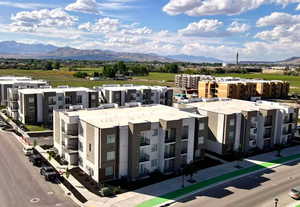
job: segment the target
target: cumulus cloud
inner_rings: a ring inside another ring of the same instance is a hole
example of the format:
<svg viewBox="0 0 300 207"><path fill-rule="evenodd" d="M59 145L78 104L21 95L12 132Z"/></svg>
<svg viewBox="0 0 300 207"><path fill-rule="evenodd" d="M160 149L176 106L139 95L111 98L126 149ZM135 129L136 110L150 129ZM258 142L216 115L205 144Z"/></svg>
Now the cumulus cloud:
<svg viewBox="0 0 300 207"><path fill-rule="evenodd" d="M273 12L271 15L260 18L256 23L258 27L269 26L273 26L282 25L289 26L300 23L300 15L292 15L287 13L277 12Z"/></svg>
<svg viewBox="0 0 300 207"><path fill-rule="evenodd" d="M77 28L91 32L107 33L116 31L118 30L120 25L120 21L118 19L114 19L106 17L105 18L101 18L96 21L95 23L91 23L89 22L79 25L79 27Z"/></svg>
<svg viewBox="0 0 300 207"><path fill-rule="evenodd" d="M300 0L171 0L163 7L163 11L171 15L186 14L190 16L214 15L224 14L227 15L234 15L258 8L264 4L268 4L273 3L277 4L286 5L290 3L300 3Z"/></svg>
<svg viewBox="0 0 300 207"><path fill-rule="evenodd" d="M233 21L229 27L228 26L227 31L231 32L232 33L240 33L248 31L250 28L250 26L246 24L241 23L236 21Z"/></svg>
<svg viewBox="0 0 300 207"><path fill-rule="evenodd" d="M194 22L189 24L186 28L179 30L179 34L186 36L203 36L212 35L217 33L219 28L223 25L223 22L220 21L215 19L203 19L198 22Z"/></svg>
<svg viewBox="0 0 300 207"><path fill-rule="evenodd" d="M85 13L89 13L100 14L100 12L98 8L98 2L97 4L96 0L77 0L77 1L73 3L68 5L65 9L69 11L73 11Z"/></svg>
<svg viewBox="0 0 300 207"><path fill-rule="evenodd" d="M68 14L63 10L59 8L55 9L50 10L46 9L30 11L23 11L16 14L17 15L12 15L11 20L12 20L11 29L14 31L34 31L41 27L68 27L74 25L78 18L74 16L72 16Z"/></svg>

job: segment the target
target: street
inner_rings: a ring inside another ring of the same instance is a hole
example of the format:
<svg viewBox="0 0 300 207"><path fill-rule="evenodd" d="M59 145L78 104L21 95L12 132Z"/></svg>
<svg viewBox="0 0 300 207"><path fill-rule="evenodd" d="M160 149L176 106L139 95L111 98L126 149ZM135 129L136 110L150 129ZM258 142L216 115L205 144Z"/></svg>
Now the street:
<svg viewBox="0 0 300 207"><path fill-rule="evenodd" d="M39 168L35 167L29 162L28 158L24 156L22 149L22 145L17 141L15 137L8 133L0 131L0 207L30 207L34 206L45 207L59 206L68 207L73 207L77 206L68 198L58 185L48 182L46 182L39 172Z"/></svg>
<svg viewBox="0 0 300 207"><path fill-rule="evenodd" d="M274 199L279 198L278 207L283 207L295 202L296 201L288 196L288 193L291 188L296 186L300 186L300 161L296 161L286 165L266 170L262 172L240 178L230 182L216 186L181 200L171 206L180 207L206 207L217 206L240 207L270 207L275 206Z"/></svg>

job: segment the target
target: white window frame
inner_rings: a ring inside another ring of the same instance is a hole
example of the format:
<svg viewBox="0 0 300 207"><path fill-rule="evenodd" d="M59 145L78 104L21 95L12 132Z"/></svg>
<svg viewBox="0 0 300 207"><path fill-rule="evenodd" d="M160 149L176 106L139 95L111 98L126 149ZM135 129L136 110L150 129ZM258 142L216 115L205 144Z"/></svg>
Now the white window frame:
<svg viewBox="0 0 300 207"><path fill-rule="evenodd" d="M107 144L114 144L116 139L116 136L113 134L109 135L107 135Z"/></svg>
<svg viewBox="0 0 300 207"><path fill-rule="evenodd" d="M204 136L199 136L198 139L198 146L200 144L204 144Z"/></svg>
<svg viewBox="0 0 300 207"><path fill-rule="evenodd" d="M105 176L113 176L114 172L113 167L109 166L111 167L106 167L105 170Z"/></svg>
<svg viewBox="0 0 300 207"><path fill-rule="evenodd" d="M109 161L115 160L115 151L109 151L111 152L107 152L107 157L106 155L107 161Z"/></svg>

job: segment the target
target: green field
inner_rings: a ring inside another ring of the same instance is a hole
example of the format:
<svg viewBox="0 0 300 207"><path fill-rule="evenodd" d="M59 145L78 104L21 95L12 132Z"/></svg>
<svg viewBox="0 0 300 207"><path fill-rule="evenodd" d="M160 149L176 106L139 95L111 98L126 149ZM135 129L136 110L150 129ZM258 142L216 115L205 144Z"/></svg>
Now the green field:
<svg viewBox="0 0 300 207"><path fill-rule="evenodd" d="M152 73L148 76L144 77L135 77L131 80L123 81L105 80L97 81L91 81L84 79L73 77L74 72L65 71L61 70L57 71L31 70L7 69L3 70L0 70L0 76L8 75L23 76L30 76L35 79L42 79L47 81L53 86L63 85L67 85L77 87L87 87L91 88L94 86L100 86L104 84L126 84L149 85L163 85L172 86L174 83L167 83L163 82L164 78L159 78L159 73ZM166 81L170 80L174 81L174 74L162 74L166 77Z"/></svg>
<svg viewBox="0 0 300 207"><path fill-rule="evenodd" d="M77 87L87 87L91 88L94 86L100 86L104 84L126 84L149 85L159 85L174 86L174 80L175 74L168 73L164 73L152 72L147 76L135 76L132 80L122 81L107 80L97 81L91 81L84 79L73 77L74 72L65 71L63 70L55 71L33 70L26 70L8 69L0 70L0 76L7 75L26 76L30 76L36 79L43 79L48 81L53 86L63 85L67 85ZM290 92L300 94L300 76L291 76L276 74L260 74L216 74L215 76L223 77L226 76L238 77L247 78L258 78L268 80L282 80L290 82L291 86ZM101 68L85 68L79 71L84 71L90 73L97 71L101 71Z"/></svg>
<svg viewBox="0 0 300 207"><path fill-rule="evenodd" d="M26 128L30 131L43 131L48 130L48 129L41 126L33 125L25 125Z"/></svg>

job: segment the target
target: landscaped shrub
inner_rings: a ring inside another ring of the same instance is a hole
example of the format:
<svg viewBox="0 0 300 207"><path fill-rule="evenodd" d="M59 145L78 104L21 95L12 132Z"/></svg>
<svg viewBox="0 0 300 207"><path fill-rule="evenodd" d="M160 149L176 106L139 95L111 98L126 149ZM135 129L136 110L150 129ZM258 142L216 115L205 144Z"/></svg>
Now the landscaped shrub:
<svg viewBox="0 0 300 207"><path fill-rule="evenodd" d="M100 195L106 197L113 196L114 194L112 189L108 187L105 187L100 190Z"/></svg>

